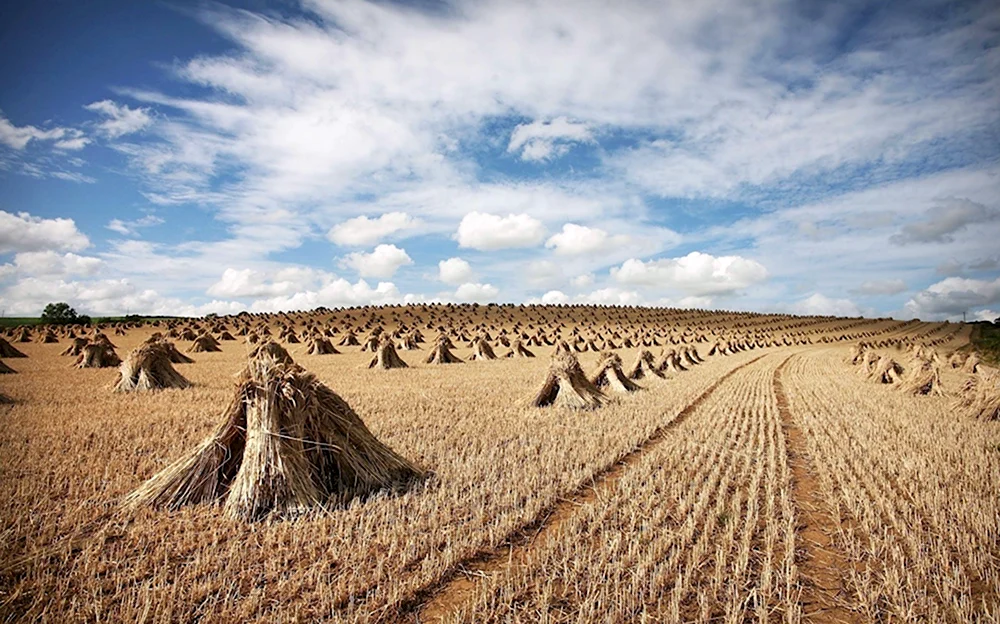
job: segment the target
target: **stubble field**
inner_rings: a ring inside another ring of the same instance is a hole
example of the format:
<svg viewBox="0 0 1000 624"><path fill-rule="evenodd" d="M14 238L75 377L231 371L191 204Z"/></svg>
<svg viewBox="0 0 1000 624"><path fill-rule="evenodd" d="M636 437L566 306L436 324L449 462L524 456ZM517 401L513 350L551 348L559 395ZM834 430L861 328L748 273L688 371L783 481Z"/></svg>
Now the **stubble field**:
<svg viewBox="0 0 1000 624"><path fill-rule="evenodd" d="M0 391L15 403L0 407L0 617L5 621L155 622L432 621L493 622L877 622L999 622L1000 607L1000 424L966 417L952 407L967 374L942 362L969 341L969 327L955 324L583 308L445 308L437 306L216 321L233 332L242 326L329 330L334 343L351 327L362 341L374 327L420 329L426 340L415 350L398 350L409 369L368 369L372 353L344 345L336 355L308 355L306 342L284 344L293 359L349 403L376 437L429 473L402 493L386 493L292 518L232 519L217 505L122 510L123 498L214 431L251 346L238 334L218 352L190 353L195 363L174 366L194 387L135 394L113 392L117 368L77 369L62 352L69 343L11 342L29 357L3 360L19 372L0 376ZM611 394L599 409L530 406L560 339L579 348L591 339L605 348L573 353L589 375L608 352L620 354L626 372L644 348L659 361L662 350L695 347L705 362L637 380L642 391ZM942 396L916 396L866 379L849 360L859 340L907 365L910 350L920 345L939 354ZM507 350L499 337L542 335L555 344L528 345L535 357L436 365L423 362L442 329L463 361L473 352L467 341L484 330L498 355ZM106 332L123 358L162 326ZM183 353L192 341L172 339ZM716 343L733 347L709 356Z"/></svg>

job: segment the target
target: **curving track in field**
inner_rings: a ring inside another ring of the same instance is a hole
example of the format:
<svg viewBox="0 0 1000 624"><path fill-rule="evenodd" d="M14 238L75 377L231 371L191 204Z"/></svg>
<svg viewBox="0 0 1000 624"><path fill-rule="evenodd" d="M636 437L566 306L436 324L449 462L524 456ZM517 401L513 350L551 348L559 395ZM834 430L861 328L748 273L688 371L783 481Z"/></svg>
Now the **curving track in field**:
<svg viewBox="0 0 1000 624"><path fill-rule="evenodd" d="M647 440L606 469L594 475L589 483L573 492L532 523L519 529L508 538L506 548L480 553L456 566L437 586L426 589L402 607L407 611L416 611L420 622L442 621L458 606L467 602L484 581L505 568L524 564L536 549L558 533L578 507L589 503L611 492L622 475L653 447L662 441L668 433L689 418L719 386L742 369L766 357L762 355L737 366L724 375L699 395L670 421L655 430Z"/></svg>

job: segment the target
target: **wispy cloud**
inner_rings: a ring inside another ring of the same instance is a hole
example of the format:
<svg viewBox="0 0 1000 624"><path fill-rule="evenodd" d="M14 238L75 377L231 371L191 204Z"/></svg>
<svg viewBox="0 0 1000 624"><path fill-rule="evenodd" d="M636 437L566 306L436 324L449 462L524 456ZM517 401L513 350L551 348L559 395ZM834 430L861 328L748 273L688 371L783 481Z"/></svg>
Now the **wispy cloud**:
<svg viewBox="0 0 1000 624"><path fill-rule="evenodd" d="M165 220L153 214L145 215L147 216L132 220L112 219L105 227L107 229L126 236L136 236L141 229L163 224Z"/></svg>
<svg viewBox="0 0 1000 624"><path fill-rule="evenodd" d="M152 120L149 109L139 108L131 108L126 105L119 104L111 100L101 100L87 105L83 108L89 111L97 113L104 119L97 124L98 130L104 135L113 139L139 131L151 124Z"/></svg>

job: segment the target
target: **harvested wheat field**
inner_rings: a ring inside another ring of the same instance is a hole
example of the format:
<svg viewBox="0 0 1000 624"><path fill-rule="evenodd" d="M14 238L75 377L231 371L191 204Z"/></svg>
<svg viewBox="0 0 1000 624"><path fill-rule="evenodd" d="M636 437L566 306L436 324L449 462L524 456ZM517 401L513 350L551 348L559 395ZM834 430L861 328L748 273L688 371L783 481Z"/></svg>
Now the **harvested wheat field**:
<svg viewBox="0 0 1000 624"><path fill-rule="evenodd" d="M91 330L55 329L50 339L21 341L12 330L2 344L17 344L16 374L0 376L0 449L0 619L8 621L103 622L1000 622L1000 376L986 364L969 358L970 325L621 307L426 305L161 321ZM106 353L112 365L79 366L80 353Z"/></svg>

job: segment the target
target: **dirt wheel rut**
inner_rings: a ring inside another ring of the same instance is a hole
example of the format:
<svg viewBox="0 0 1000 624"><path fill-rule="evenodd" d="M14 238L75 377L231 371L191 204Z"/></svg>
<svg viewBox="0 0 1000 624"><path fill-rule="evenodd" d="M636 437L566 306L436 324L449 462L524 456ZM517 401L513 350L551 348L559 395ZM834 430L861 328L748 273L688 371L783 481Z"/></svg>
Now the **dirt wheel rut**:
<svg viewBox="0 0 1000 624"><path fill-rule="evenodd" d="M792 360L790 356L774 371L773 384L786 442L789 468L792 474L792 492L794 503L799 513L799 523L797 535L798 548L801 558L797 563L804 582L800 599L804 621L818 624L863 622L863 618L844 606L846 591L844 576L850 564L845 554L838 546L833 537L839 530L839 524L830 511L823 496L806 445L805 434L795 422L781 380L782 369Z"/></svg>
<svg viewBox="0 0 1000 624"><path fill-rule="evenodd" d="M757 357L735 367L717 380L683 409L674 419L658 428L643 443L610 466L594 475L588 482L569 494L547 512L540 515L534 522L515 531L502 547L481 553L460 563L436 585L421 592L401 607L404 612L415 612L420 623L442 621L458 607L468 602L478 586L491 576L510 566L523 565L534 549L556 536L561 528L579 507L595 500L603 494L610 491L629 467L692 414L720 385L740 370L764 358L766 354Z"/></svg>

